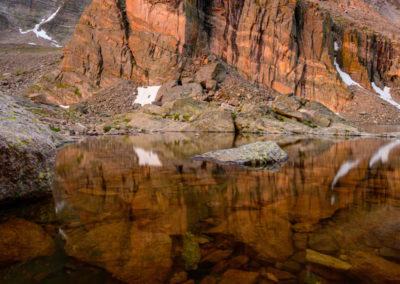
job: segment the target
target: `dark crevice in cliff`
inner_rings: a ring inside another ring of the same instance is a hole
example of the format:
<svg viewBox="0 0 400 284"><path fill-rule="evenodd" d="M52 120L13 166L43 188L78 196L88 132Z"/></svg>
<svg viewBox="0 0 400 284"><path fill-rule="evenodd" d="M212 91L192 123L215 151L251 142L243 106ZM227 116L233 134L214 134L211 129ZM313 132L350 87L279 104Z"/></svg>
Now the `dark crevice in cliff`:
<svg viewBox="0 0 400 284"><path fill-rule="evenodd" d="M207 37L204 32L205 20L205 15L204 11L209 4L213 1L211 0L185 0L184 3L184 11L186 19L185 32L185 40L184 44L183 55L186 57L196 56L203 52L205 47L206 47Z"/></svg>
<svg viewBox="0 0 400 284"><path fill-rule="evenodd" d="M96 77L96 86L100 86L101 82L101 79L103 71L103 67L104 61L102 52L102 48L101 45L98 45L98 54L99 58L98 67L98 73Z"/></svg>
<svg viewBox="0 0 400 284"><path fill-rule="evenodd" d="M297 1L294 13L294 18L291 35L291 39L289 43L290 50L294 50L295 54L294 62L294 66L298 65L301 54L301 50L300 46L301 46L302 37L301 33L304 27L304 11L303 0ZM299 75L295 67L295 85L294 90L295 94L303 94L305 87L305 78L306 66L304 65ZM300 91L299 89L300 86Z"/></svg>
<svg viewBox="0 0 400 284"><path fill-rule="evenodd" d="M232 62L236 64L240 54L237 44L236 39L237 41L237 33L239 24L241 20L243 9L244 1L240 0L234 0L236 1L228 1L228 15L229 16L231 17L230 23L231 23L232 32L230 40L232 47ZM232 2L233 2L232 5L229 5Z"/></svg>
<svg viewBox="0 0 400 284"><path fill-rule="evenodd" d="M129 38L132 32L127 18L126 7L126 0L118 0L117 3L117 7L119 10L121 14L121 22L122 28L125 33L125 39L124 43L125 47L122 52L125 53L121 55L123 58L126 53L129 57L129 61L131 62L132 66L136 65L136 62L132 52L130 49L128 44ZM120 77L123 77L124 73L123 69L123 65L121 63L120 70ZM125 74L131 77L133 72L131 68L130 73L131 74Z"/></svg>
<svg viewBox="0 0 400 284"><path fill-rule="evenodd" d="M248 41L251 43L250 52L250 57L252 62L256 62L256 68L257 72L260 72L262 67L262 61L263 51L265 47L264 40L263 36L265 31L268 27L269 21L269 17L267 17L267 23L264 22L264 20L267 15L267 9L260 7L258 7L255 18L255 20L250 29Z"/></svg>
<svg viewBox="0 0 400 284"><path fill-rule="evenodd" d="M203 14L204 19L203 22L203 28L207 38L207 43L208 41L208 39L212 37L212 31L214 27L212 26L210 17L212 16L212 9L214 4L214 0L202 0L203 4L201 8L201 10Z"/></svg>
<svg viewBox="0 0 400 284"><path fill-rule="evenodd" d="M127 38L128 38L131 32L129 23L128 23L126 11L126 0L118 0L117 2L117 6L121 13L122 17L122 24Z"/></svg>
<svg viewBox="0 0 400 284"><path fill-rule="evenodd" d="M304 26L303 16L304 12L303 2L300 0L301 1L297 1L295 9L294 18L291 37L290 46L291 49L294 50L296 55L295 60L295 65L297 65L301 54L301 49L300 49L302 37L301 32L303 30Z"/></svg>

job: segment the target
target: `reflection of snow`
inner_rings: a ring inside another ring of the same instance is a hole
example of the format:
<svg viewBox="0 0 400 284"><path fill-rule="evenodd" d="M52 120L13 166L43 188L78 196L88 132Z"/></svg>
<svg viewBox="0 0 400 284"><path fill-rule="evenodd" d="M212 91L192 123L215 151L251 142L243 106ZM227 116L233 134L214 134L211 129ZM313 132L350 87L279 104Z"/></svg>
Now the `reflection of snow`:
<svg viewBox="0 0 400 284"><path fill-rule="evenodd" d="M138 94L134 102L143 106L143 105L150 104L155 101L158 91L159 90L161 86L151 86L147 87L139 87L138 90Z"/></svg>
<svg viewBox="0 0 400 284"><path fill-rule="evenodd" d="M399 109L400 109L400 104L399 104L393 100L390 92L390 88L385 86L383 90L378 87L374 82L371 82L371 84L376 93L378 94L380 98L386 101L395 106Z"/></svg>
<svg viewBox="0 0 400 284"><path fill-rule="evenodd" d="M68 237L67 236L63 229L59 228L59 233L65 241L66 240L67 240Z"/></svg>
<svg viewBox="0 0 400 284"><path fill-rule="evenodd" d="M343 164L342 164L337 173L331 185L332 188L336 185L340 178L341 178L347 175L353 168L357 167L360 162L360 160L358 159L354 161L347 161Z"/></svg>
<svg viewBox="0 0 400 284"><path fill-rule="evenodd" d="M336 203L336 199L334 195L332 193L331 200L331 205L334 205Z"/></svg>
<svg viewBox="0 0 400 284"><path fill-rule="evenodd" d="M47 31L42 30L41 27L42 25L51 21L55 18L59 11L60 11L61 7L59 7L55 12L46 19L42 19L40 23L38 24L32 29L24 31L21 29L19 29L20 33L22 34L26 34L31 32L35 33L38 38L42 38L47 40L51 42L54 46L58 47L62 47L57 43L58 42L54 40L45 32Z"/></svg>
<svg viewBox="0 0 400 284"><path fill-rule="evenodd" d="M66 201L62 200L64 201L58 202L56 202L55 207L56 214L60 212L67 204Z"/></svg>
<svg viewBox="0 0 400 284"><path fill-rule="evenodd" d="M379 149L378 150L371 159L369 163L369 167L371 168L375 164L380 161L383 163L387 163L389 158L390 151L396 147L400 145L400 140L397 140L385 145Z"/></svg>
<svg viewBox="0 0 400 284"><path fill-rule="evenodd" d="M134 147L134 150L138 156L139 160L139 165L159 166L162 166L162 164L157 154L152 152L153 151L147 151L143 149L138 147Z"/></svg>

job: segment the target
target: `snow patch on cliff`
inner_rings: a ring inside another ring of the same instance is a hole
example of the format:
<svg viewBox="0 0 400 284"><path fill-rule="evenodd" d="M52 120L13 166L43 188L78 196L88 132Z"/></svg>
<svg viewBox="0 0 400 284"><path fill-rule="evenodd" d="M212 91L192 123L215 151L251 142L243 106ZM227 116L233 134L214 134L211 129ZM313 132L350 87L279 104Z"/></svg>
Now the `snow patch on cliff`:
<svg viewBox="0 0 400 284"><path fill-rule="evenodd" d="M337 57L335 56L334 60L334 64L336 69L340 76L343 82L348 86L353 86L351 85L357 86L361 88L363 88L360 84L353 80L350 75L342 70L337 62ZM335 51L339 51L339 46L337 42L335 40L334 45L334 49Z"/></svg>
<svg viewBox="0 0 400 284"><path fill-rule="evenodd" d="M349 74L341 70L341 69L337 61L336 56L334 60L334 64L336 68L336 69L340 76L343 82L348 86L353 86L351 85L357 86L361 88L363 88L360 84L353 80Z"/></svg>
<svg viewBox="0 0 400 284"><path fill-rule="evenodd" d="M379 96L382 99L393 105L399 109L400 109L400 104L393 100L390 92L390 88L385 86L384 89L380 89L374 82L371 82L371 84L374 90Z"/></svg>
<svg viewBox="0 0 400 284"><path fill-rule="evenodd" d="M47 18L42 19L40 23L38 24L32 29L24 31L20 28L19 31L22 34L26 34L32 32L38 37L36 38L42 38L51 42L51 44L57 47L61 47L57 42L57 41L52 39L47 33L47 32L42 29L41 28L42 25L51 21L54 19L60 10L61 9L61 5L56 11Z"/></svg>
<svg viewBox="0 0 400 284"><path fill-rule="evenodd" d="M334 42L334 51L339 51L339 46L337 42Z"/></svg>
<svg viewBox="0 0 400 284"><path fill-rule="evenodd" d="M150 86L148 87L139 87L138 90L138 94L134 102L136 104L144 105L153 103L155 100L158 92L161 86Z"/></svg>

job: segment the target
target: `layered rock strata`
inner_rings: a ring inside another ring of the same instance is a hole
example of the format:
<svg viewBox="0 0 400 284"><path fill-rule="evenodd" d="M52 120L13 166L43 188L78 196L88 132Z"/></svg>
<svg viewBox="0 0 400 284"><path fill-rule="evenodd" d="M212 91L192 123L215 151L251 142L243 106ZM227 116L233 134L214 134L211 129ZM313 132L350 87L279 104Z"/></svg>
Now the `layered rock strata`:
<svg viewBox="0 0 400 284"><path fill-rule="evenodd" d="M82 86L82 92L88 95L96 87L108 85L116 78L125 78L146 84L159 84L171 79L180 79L184 69L191 65L194 58L214 53L239 71L241 75L250 80L266 86L282 94L293 93L304 98L316 100L335 110L340 109L345 102L351 99L352 93L339 77L334 65L335 52L334 43L340 44L337 56L339 64L366 88L371 89L370 82L374 81L379 85L397 86L400 68L396 56L400 49L397 39L387 35L393 34L392 29L387 30L367 28L373 25L363 18L365 28L361 29L356 21L357 13L346 14L353 6L342 1L282 0L209 1L171 0L160 1L146 0L94 0L80 20L73 38L65 48L60 79L73 85ZM379 19L388 20L363 1L359 1L366 12L374 12Z"/></svg>

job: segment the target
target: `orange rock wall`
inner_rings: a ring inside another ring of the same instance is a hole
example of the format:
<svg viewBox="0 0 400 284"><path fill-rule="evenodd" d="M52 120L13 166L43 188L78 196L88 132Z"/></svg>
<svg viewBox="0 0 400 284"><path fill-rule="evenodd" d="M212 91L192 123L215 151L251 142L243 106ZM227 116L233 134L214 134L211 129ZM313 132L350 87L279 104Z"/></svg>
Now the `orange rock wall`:
<svg viewBox="0 0 400 284"><path fill-rule="evenodd" d="M341 80L333 65L333 41L338 40L344 44L339 58L346 71L368 88L371 76L378 80L391 81L399 76L400 69L393 56L393 44L389 41L384 41L380 38L368 36L361 32L355 35L341 28L331 31L335 24L326 10L320 9L318 3L312 3L306 0L221 0L205 1L183 0L94 0L82 17L76 29L74 37L65 48L61 78L71 84L83 87L82 92L88 95L93 87L104 86L119 77L126 78L145 84L159 84L171 79L178 79L185 65L190 63L190 59L208 52L212 52L222 58L248 79L267 86L281 93L294 93L299 96L318 101L335 110L339 109L351 96L350 92Z"/></svg>

